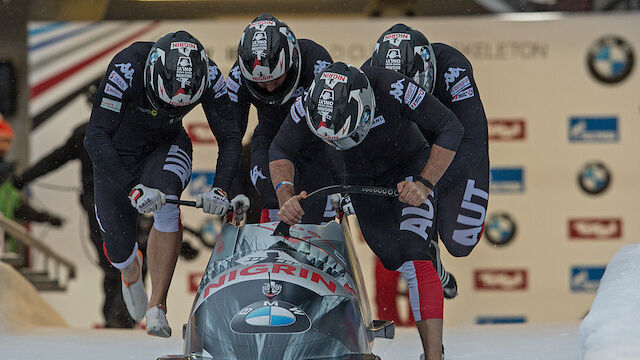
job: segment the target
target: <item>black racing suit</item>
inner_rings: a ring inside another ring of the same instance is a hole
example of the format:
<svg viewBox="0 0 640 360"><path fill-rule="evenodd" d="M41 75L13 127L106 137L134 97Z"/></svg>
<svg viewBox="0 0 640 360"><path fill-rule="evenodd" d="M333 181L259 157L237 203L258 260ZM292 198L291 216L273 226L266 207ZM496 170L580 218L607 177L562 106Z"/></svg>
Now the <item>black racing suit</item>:
<svg viewBox="0 0 640 360"><path fill-rule="evenodd" d="M150 103L146 95L143 80L144 65L153 42L136 42L116 55L110 64L96 95L84 144L93 162L94 168L96 212L108 255L112 264L119 268L126 266L135 257L137 212L131 205L127 196L132 187L139 183L164 192L168 198L179 198L190 179L191 171L192 145L180 118L171 118L156 111ZM209 73L208 84L197 104L190 105L191 109L201 103L210 127L218 142L219 149L214 186L228 191L241 156L241 136L229 104L224 78L213 61L209 60ZM157 211L154 215L154 227L159 230L160 222Z"/></svg>
<svg viewBox="0 0 640 360"><path fill-rule="evenodd" d="M279 206L275 191L270 176L268 164L269 160L268 154L270 144L284 120L292 110L292 106L296 97L302 95L310 85L316 75L332 62L330 55L322 46L310 40L304 39L298 39L302 59L300 79L291 99L280 105L273 105L262 102L249 91L237 62L232 69L227 79L227 87L236 118L239 119L242 135L246 131L250 106L252 103L256 107L258 115L258 124L253 133L251 141L251 152L250 177L262 200L263 214L261 221L277 221L277 210ZM339 180L339 171L332 165L336 155L320 139L312 138L300 149L294 165L296 169L297 176L294 182L296 191L306 190L310 192L322 187L334 184ZM336 214L332 211L328 211L325 215L325 203L321 208L308 214L305 218L304 222L315 223L331 218Z"/></svg>
<svg viewBox="0 0 640 360"><path fill-rule="evenodd" d="M430 155L430 148L421 132L425 131L433 134L433 144L456 152L462 139L464 129L453 113L414 82L398 73L378 67L363 66L363 70L370 82L375 95L376 105L371 128L365 139L359 145L343 152L347 184L372 185L395 188L399 182L406 180L410 181L423 170ZM416 207L392 199L352 193L351 198L365 240L387 269L403 271L409 280L411 306L416 320L442 317L442 287L433 267L427 245L433 235L434 209L434 199L430 197L420 206ZM270 160L295 159L297 152L313 135L305 121L289 116L274 139L270 151ZM439 300L438 293L432 290L440 287Z"/></svg>
<svg viewBox="0 0 640 360"><path fill-rule="evenodd" d="M432 47L436 56L437 72L432 95L453 112L464 126L464 135L457 154L452 163L438 183L435 194L437 200L435 230L450 253L454 256L468 256L479 240L483 232L489 192L489 165L487 120L483 105L475 81L471 64L465 56L453 47L440 43L433 43ZM423 130L423 134L432 145L435 134Z"/></svg>
<svg viewBox="0 0 640 360"><path fill-rule="evenodd" d="M59 168L69 161L79 159L81 166L81 173L82 191L80 195L80 202L87 215L91 241L97 252L100 267L104 271L103 288L105 298L102 310L105 321L105 327L125 327L132 328L135 322L131 319L121 295L121 287L120 272L110 264L103 250L103 243L94 209L94 179L91 159L83 144L88 124L86 121L74 129L71 135L63 145L57 148L24 171L14 182L22 186L46 174Z"/></svg>

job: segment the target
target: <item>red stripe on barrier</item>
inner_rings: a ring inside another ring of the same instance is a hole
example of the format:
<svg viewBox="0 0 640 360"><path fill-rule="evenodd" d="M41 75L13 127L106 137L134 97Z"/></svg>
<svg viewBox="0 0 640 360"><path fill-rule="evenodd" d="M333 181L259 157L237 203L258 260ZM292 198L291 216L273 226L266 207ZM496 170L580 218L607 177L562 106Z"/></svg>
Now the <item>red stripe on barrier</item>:
<svg viewBox="0 0 640 360"><path fill-rule="evenodd" d="M60 72L44 80L30 88L30 98L34 99L50 88L54 86L58 83L89 65L105 55L115 50L116 50L157 26L160 21L154 21L146 27L113 45L108 48L103 50Z"/></svg>

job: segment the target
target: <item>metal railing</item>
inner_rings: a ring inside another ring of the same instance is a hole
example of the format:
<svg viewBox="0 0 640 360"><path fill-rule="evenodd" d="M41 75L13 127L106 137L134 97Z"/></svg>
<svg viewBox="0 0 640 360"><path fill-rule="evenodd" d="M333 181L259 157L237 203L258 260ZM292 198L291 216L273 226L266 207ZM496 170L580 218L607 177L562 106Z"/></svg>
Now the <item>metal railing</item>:
<svg viewBox="0 0 640 360"><path fill-rule="evenodd" d="M37 251L43 256L44 260L43 269L38 269L34 268L20 269L23 274L40 290L65 290L69 280L75 278L76 274L76 266L71 262L54 251L42 242L34 237L20 224L0 214L0 229L4 230L5 234L10 236L25 245ZM66 278L62 279L61 267L65 269ZM53 274L49 273L52 268Z"/></svg>

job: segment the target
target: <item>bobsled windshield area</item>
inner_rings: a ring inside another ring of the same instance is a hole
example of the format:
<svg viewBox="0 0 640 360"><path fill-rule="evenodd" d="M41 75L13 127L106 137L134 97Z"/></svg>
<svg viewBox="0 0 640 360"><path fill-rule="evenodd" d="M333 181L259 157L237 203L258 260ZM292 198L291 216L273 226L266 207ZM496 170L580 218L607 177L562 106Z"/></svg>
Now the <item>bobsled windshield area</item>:
<svg viewBox="0 0 640 360"><path fill-rule="evenodd" d="M364 359L372 344L373 336L368 330L372 323L368 302L350 240L346 239L342 226L334 221L324 225L297 225L290 228L290 236L273 236L277 223L252 224L239 227L227 225L223 228L200 284L185 333L185 353L197 354L206 359L280 359Z"/></svg>

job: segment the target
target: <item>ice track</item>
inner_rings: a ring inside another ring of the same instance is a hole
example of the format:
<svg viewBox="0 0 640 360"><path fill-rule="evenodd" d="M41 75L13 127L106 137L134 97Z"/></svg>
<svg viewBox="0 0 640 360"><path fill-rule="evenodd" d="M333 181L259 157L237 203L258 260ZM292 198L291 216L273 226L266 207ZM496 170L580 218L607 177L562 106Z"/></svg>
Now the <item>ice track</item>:
<svg viewBox="0 0 640 360"><path fill-rule="evenodd" d="M0 333L0 358L15 360L154 360L159 356L182 353L181 329L174 329L174 336L169 339L163 339L149 336L142 330L91 330L48 328L16 332ZM578 360L578 323L566 325L488 325L449 329L445 331L444 339L447 360ZM385 360L417 360L421 352L417 331L407 328L401 328L396 330L396 338L392 340L377 340L373 351Z"/></svg>

